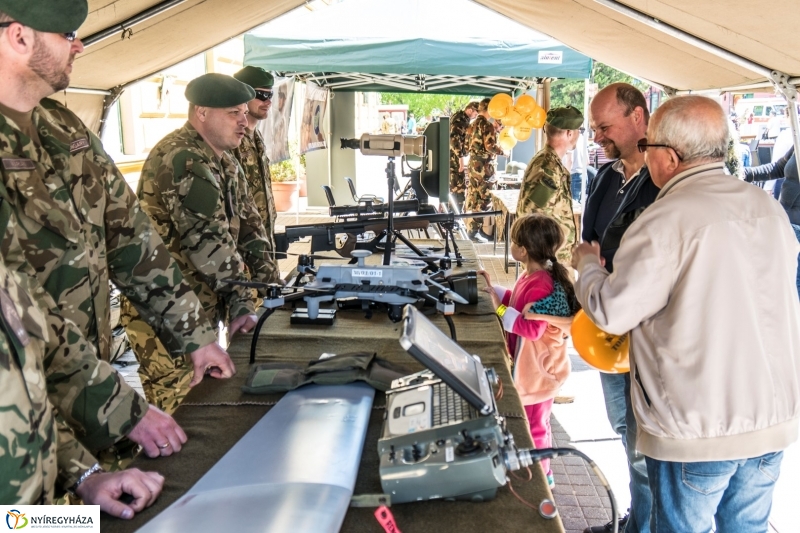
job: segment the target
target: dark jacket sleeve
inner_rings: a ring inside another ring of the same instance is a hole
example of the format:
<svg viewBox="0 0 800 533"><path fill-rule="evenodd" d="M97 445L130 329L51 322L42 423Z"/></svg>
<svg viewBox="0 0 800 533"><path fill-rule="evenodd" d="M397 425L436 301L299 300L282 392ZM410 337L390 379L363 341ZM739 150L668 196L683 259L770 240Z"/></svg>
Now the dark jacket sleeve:
<svg viewBox="0 0 800 533"><path fill-rule="evenodd" d="M745 168L745 181L749 182L760 181L765 181L785 177L785 172L788 162L794 153L794 147L791 148L782 158L775 162L754 167Z"/></svg>

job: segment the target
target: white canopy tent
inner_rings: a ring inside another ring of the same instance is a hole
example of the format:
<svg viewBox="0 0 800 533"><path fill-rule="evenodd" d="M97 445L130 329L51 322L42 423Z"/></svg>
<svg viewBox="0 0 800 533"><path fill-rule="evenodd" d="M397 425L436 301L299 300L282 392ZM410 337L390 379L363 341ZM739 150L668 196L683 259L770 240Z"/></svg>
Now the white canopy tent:
<svg viewBox="0 0 800 533"><path fill-rule="evenodd" d="M667 92L718 89L767 87L775 83L791 101L796 102L795 86L800 82L800 56L797 52L796 30L800 25L800 11L795 0L776 0L755 4L750 0L628 0L624 3L612 0L477 0L482 4L523 24L560 41L586 55L664 87ZM115 27L119 32L91 45L76 59L72 83L74 89L61 97L94 128L98 128L102 110L125 85L159 71L268 21L303 4L302 0L101 0L89 0L90 15L78 33L84 37ZM795 106L788 106L793 110L791 122L800 154L799 126ZM136 15L160 6L166 9L136 22Z"/></svg>

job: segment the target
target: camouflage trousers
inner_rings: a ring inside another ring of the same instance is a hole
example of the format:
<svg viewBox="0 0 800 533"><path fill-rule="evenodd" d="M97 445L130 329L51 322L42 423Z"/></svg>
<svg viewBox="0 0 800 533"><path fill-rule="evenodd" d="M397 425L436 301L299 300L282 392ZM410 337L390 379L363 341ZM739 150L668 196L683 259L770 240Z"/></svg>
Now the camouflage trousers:
<svg viewBox="0 0 800 533"><path fill-rule="evenodd" d="M460 159L457 154L451 152L450 157L450 191L453 193L459 193L463 195L466 190L466 171L459 171L460 163Z"/></svg>
<svg viewBox="0 0 800 533"><path fill-rule="evenodd" d="M488 191L494 187L493 179L495 174L494 162L491 160L484 160L473 158L470 161L469 172L469 181L465 198L464 212L474 212L487 211L491 209L491 197ZM483 218L475 218L471 219L467 219L467 227L470 232L477 231L483 226L484 222Z"/></svg>
<svg viewBox="0 0 800 533"><path fill-rule="evenodd" d="M157 337L153 329L139 316L137 311L128 300L124 300L122 305L121 322L125 328L133 350L140 366L138 371L148 403L152 404L168 414L173 414L190 390L189 384L193 376L193 367L182 358L173 359L168 351Z"/></svg>

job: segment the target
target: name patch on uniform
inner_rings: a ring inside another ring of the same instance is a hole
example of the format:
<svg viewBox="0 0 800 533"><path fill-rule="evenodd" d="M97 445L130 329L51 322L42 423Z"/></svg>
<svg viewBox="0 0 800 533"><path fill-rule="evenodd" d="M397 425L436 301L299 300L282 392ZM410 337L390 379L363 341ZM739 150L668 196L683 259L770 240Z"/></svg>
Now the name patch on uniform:
<svg viewBox="0 0 800 533"><path fill-rule="evenodd" d="M89 147L90 145L88 138L81 138L70 143L70 152L73 153L83 150Z"/></svg>
<svg viewBox="0 0 800 533"><path fill-rule="evenodd" d="M29 159L11 158L3 158L2 163L3 167L7 170L35 170L35 165L33 161Z"/></svg>
<svg viewBox="0 0 800 533"><path fill-rule="evenodd" d="M23 347L29 344L30 340L18 314L11 298L5 290L0 287L0 309L7 325L12 331L8 333L12 333Z"/></svg>

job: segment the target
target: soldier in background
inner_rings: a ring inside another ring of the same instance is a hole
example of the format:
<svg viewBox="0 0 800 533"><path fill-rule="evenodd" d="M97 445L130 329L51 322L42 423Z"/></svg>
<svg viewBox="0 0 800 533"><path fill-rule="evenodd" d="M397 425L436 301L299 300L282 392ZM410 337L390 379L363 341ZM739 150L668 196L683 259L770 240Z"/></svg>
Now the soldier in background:
<svg viewBox="0 0 800 533"><path fill-rule="evenodd" d="M478 114L478 102L472 101L463 110L459 110L450 117L450 191L453 195L457 204L459 211L463 211L466 189L466 179L465 179L467 159L469 155L469 146L467 140L467 131L471 122Z"/></svg>
<svg viewBox="0 0 800 533"><path fill-rule="evenodd" d="M557 259L563 264L571 264L571 252L576 243L576 229L572 205L570 171L562 164L562 159L568 151L574 149L579 139L584 119L580 111L571 106L548 110L544 128L546 136L545 146L532 159L525 171L517 208L517 216L533 213L541 213L556 219L567 237L564 245L557 254Z"/></svg>
<svg viewBox="0 0 800 533"><path fill-rule="evenodd" d="M262 135L256 128L259 121L266 119L272 104L274 78L270 73L259 67L247 66L234 74L234 78L253 87L256 97L248 103L247 126L241 144L232 150L232 154L240 164L243 170L250 194L262 219L270 246L269 250L274 259L274 232L277 215L272 189L270 170L270 161L266 153Z"/></svg>
<svg viewBox="0 0 800 533"><path fill-rule="evenodd" d="M248 103L255 98L255 90L230 76L212 73L201 76L188 83L185 94L190 103L187 123L157 143L144 163L137 192L143 210L151 219L172 257L179 264L184 277L200 300L203 314L215 325L221 322L228 325L228 335L250 331L257 323L254 304L250 289L225 283L225 279L271 283L279 280L279 271L270 256L271 246L262 220L250 195L242 168L228 151L237 148L246 135ZM140 372L148 397L168 412L173 412L188 392L191 370L170 357L146 323L127 302L123 307L123 320L135 351L141 362Z"/></svg>
<svg viewBox="0 0 800 533"><path fill-rule="evenodd" d="M491 199L488 192L495 179L495 160L497 155L503 155L503 150L497 143L497 131L494 125L490 120L488 114L488 105L491 99L486 97L478 104L478 115L469 128L467 134L467 140L469 147L469 181L464 205L465 212L471 212L488 211L491 206ZM468 219L468 236L476 242L483 243L487 242L492 238L482 231L483 218Z"/></svg>
<svg viewBox="0 0 800 533"><path fill-rule="evenodd" d="M26 261L65 319L77 327L77 334L50 326L60 337L45 357L48 386L68 400L58 408L67 417L80 414L83 420L69 420L84 443L94 450L127 435L151 456L166 455L178 450L187 437L171 417L149 406L106 365L100 365L88 392L84 372L63 372L49 367L67 368L89 342L102 360L107 361L110 352L109 279L138 306L175 355L190 354L195 371L195 382L199 382L208 368L218 368L219 377L230 377L235 370L228 356L215 342L214 333L204 316L198 313L199 304L125 182L97 138L75 115L57 102L43 98L68 86L73 58L84 49L74 32L87 16L88 2L77 0L67 10L55 0L32 3L0 0L0 70L5 74L0 89L0 172L5 189L3 201L19 220L17 236ZM113 449L104 457L108 465L120 458ZM130 440L125 452L134 452Z"/></svg>

